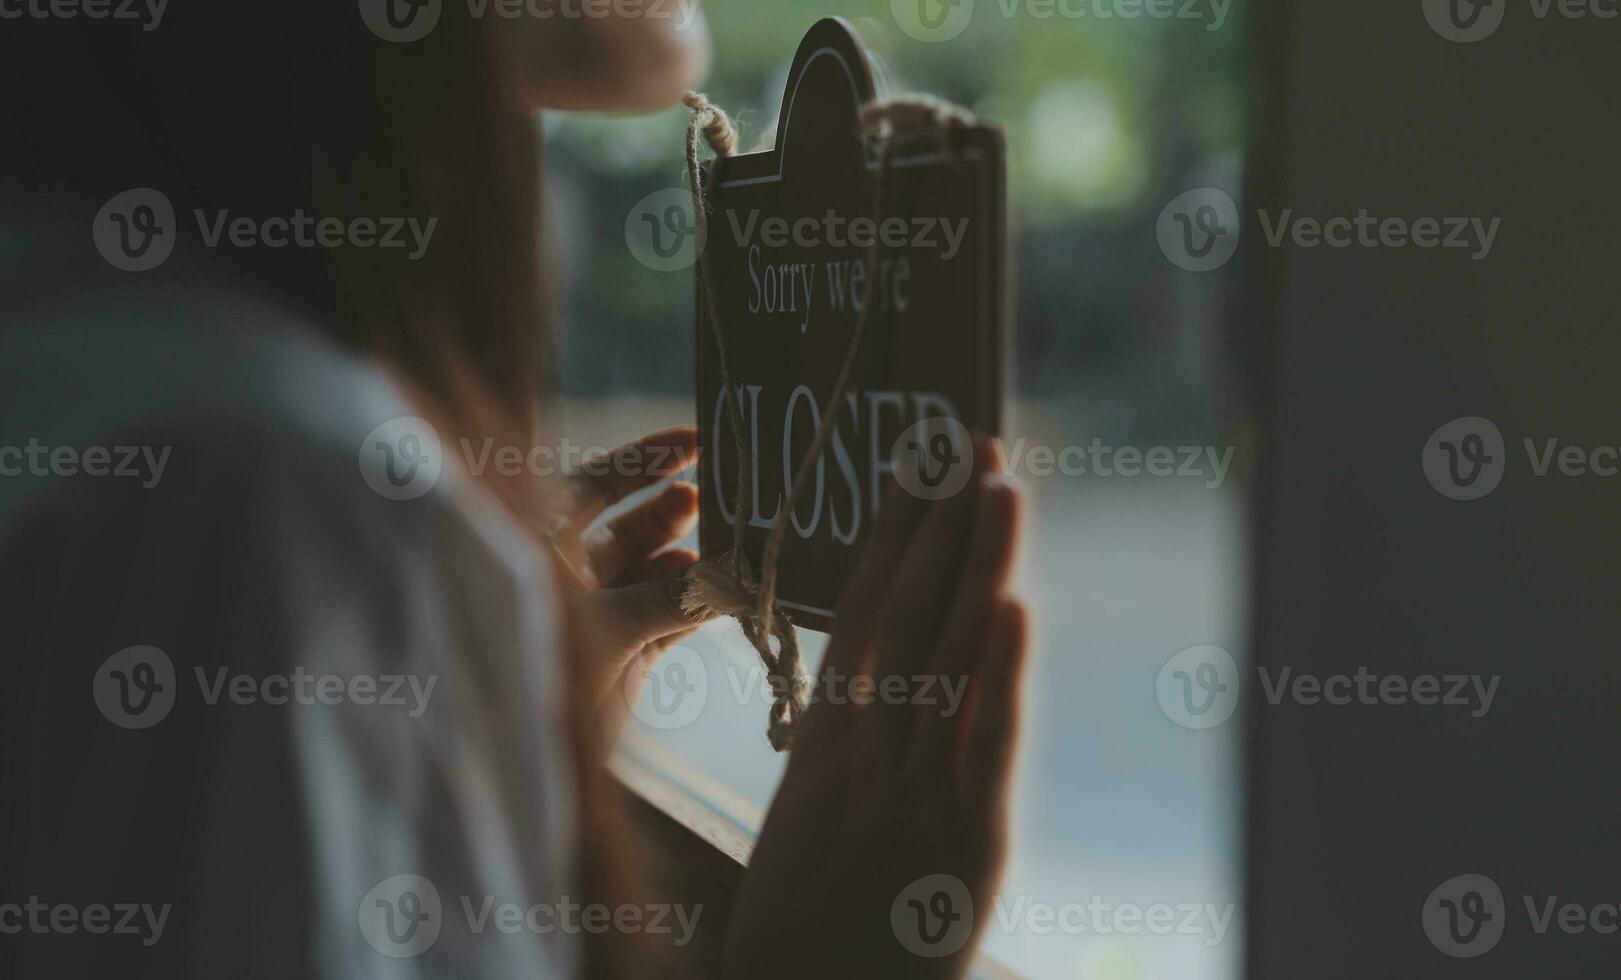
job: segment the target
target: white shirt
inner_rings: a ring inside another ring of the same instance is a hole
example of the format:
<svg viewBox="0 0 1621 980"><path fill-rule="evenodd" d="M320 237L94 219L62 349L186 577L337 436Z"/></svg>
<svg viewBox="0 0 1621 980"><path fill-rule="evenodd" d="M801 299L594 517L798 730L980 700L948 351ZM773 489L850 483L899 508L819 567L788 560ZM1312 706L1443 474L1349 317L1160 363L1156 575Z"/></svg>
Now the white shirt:
<svg viewBox="0 0 1621 980"><path fill-rule="evenodd" d="M497 927L495 909L560 903L573 876L574 788L564 717L560 631L545 560L508 514L452 466L423 497L392 501L371 489L362 472L363 438L383 422L413 413L384 374L263 303L202 282L176 296L135 275L110 271L6 314L0 338L0 588L9 675L0 691L0 811L7 821L0 884L1 945L0 975L132 975L386 977L574 976L578 944L543 914L512 934ZM141 906L127 924L142 931L90 933L95 904ZM30 901L43 922L61 905L81 924L70 933L29 924Z"/></svg>

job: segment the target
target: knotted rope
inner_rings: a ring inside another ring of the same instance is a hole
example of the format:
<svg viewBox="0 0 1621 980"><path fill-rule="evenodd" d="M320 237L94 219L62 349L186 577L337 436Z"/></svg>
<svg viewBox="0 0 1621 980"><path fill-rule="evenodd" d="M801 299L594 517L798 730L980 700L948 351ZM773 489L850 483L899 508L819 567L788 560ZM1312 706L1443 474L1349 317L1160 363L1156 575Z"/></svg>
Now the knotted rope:
<svg viewBox="0 0 1621 980"><path fill-rule="evenodd" d="M718 351L718 369L738 460L738 476L734 498L732 547L726 556L692 566L682 604L689 615L716 613L734 617L765 666L773 695L766 736L776 751L788 750L807 703L802 661L794 625L776 602L778 562L789 521L808 486L816 462L834 431L837 406L846 393L866 330L876 282L880 236L875 234L866 251L863 298L831 395L765 544L757 579L744 551L745 507L750 504L753 466L743 425L741 403L733 384L728 349L715 302L707 243L710 197L701 176L698 143L700 133L716 157L732 156L737 144L736 130L729 116L700 93L688 92L682 100L692 112L685 136L686 168L698 241L705 244L699 254L700 317L707 322ZM910 97L867 104L859 114L863 137L878 140L880 162L872 193L872 220L881 221L883 196L899 136L933 134L946 152L953 152L952 130L974 124L971 114L944 101L928 97Z"/></svg>

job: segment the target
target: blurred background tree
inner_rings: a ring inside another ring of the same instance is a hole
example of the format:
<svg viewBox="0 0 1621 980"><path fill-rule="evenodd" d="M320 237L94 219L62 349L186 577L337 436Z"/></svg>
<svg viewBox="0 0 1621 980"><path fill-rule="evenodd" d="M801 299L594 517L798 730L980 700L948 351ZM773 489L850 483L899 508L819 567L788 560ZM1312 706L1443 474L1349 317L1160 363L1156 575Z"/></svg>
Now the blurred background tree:
<svg viewBox="0 0 1621 980"><path fill-rule="evenodd" d="M1194 186L1219 186L1236 196L1241 125L1240 84L1232 57L1241 32L1230 15L1218 31L1207 3L1203 19L1037 17L1021 0L1013 16L1004 16L1003 0L981 0L965 32L946 43L919 43L899 29L886 2L844 0L709 0L703 5L714 37L715 63L704 90L742 122L745 150L771 146L788 63L807 27L821 16L838 13L854 23L896 91L927 91L971 108L1004 126L1008 144L1014 315L1012 330L1015 399L1062 400L1066 416L1087 418L1119 438L1206 435L1221 381L1210 360L1220 360L1220 277L1193 279L1162 260L1152 230L1163 204ZM623 242L623 218L646 193L682 184L680 141L686 113L676 108L635 119L556 114L546 120L555 246L567 290L563 371L566 396L688 395L693 385L693 274L653 272L638 264Z"/></svg>

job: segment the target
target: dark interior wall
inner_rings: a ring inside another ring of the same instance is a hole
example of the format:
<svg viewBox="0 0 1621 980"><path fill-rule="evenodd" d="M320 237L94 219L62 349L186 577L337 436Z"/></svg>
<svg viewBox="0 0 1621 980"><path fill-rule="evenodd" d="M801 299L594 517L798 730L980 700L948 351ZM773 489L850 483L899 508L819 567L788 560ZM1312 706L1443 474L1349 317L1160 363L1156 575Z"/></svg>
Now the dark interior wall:
<svg viewBox="0 0 1621 980"><path fill-rule="evenodd" d="M1260 346L1269 453L1257 497L1255 644L1259 667L1313 674L1448 675L1500 676L1489 712L1468 706L1270 704L1254 669L1242 689L1250 721L1249 973L1259 978L1617 976L1621 934L1535 929L1526 896L1542 914L1550 895L1586 910L1621 901L1621 519L1621 476L1536 474L1524 439L1593 448L1621 443L1621 83L1621 19L1567 18L1556 0L1544 20L1532 0L1494 0L1505 19L1493 35L1470 45L1446 40L1429 25L1422 0L1367 3L1262 1L1253 9L1260 96L1243 242L1255 285L1246 314ZM1502 221L1489 256L1476 261L1467 249L1269 246L1257 209L1311 216L1466 217ZM1491 419L1503 436L1501 484L1477 500L1450 499L1428 481L1421 461L1432 434L1446 422L1471 415ZM1431 891L1459 874L1487 875L1501 890L1502 940L1472 960L1444 955L1425 932L1424 909L1440 915Z"/></svg>

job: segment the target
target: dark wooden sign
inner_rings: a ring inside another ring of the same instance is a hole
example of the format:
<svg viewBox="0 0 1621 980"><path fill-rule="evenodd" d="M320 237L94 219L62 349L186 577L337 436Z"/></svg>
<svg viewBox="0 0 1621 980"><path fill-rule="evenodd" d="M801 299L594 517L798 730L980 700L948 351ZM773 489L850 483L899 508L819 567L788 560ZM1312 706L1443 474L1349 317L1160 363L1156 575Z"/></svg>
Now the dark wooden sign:
<svg viewBox="0 0 1621 980"><path fill-rule="evenodd" d="M778 599L797 624L824 631L895 472L897 447L922 453L924 470L962 455L936 431L918 434L921 421L954 418L967 431L995 434L1000 424L1003 360L1005 199L1003 140L998 129L981 123L953 130L947 147L938 140L906 140L895 145L877 215L872 211L881 158L861 136L858 113L876 98L872 69L853 29L839 18L816 22L802 41L789 72L774 149L713 160L707 248L716 304L754 468L745 548L755 568L772 525L790 519L780 556ZM697 332L702 554L707 558L725 554L733 543L732 510L739 460L723 396L712 330L700 321ZM880 243L866 331L848 390L838 405L827 404L867 290L867 254L875 235ZM837 412L836 429L794 514L783 513L784 499L824 412ZM927 494L939 475L902 482Z"/></svg>

